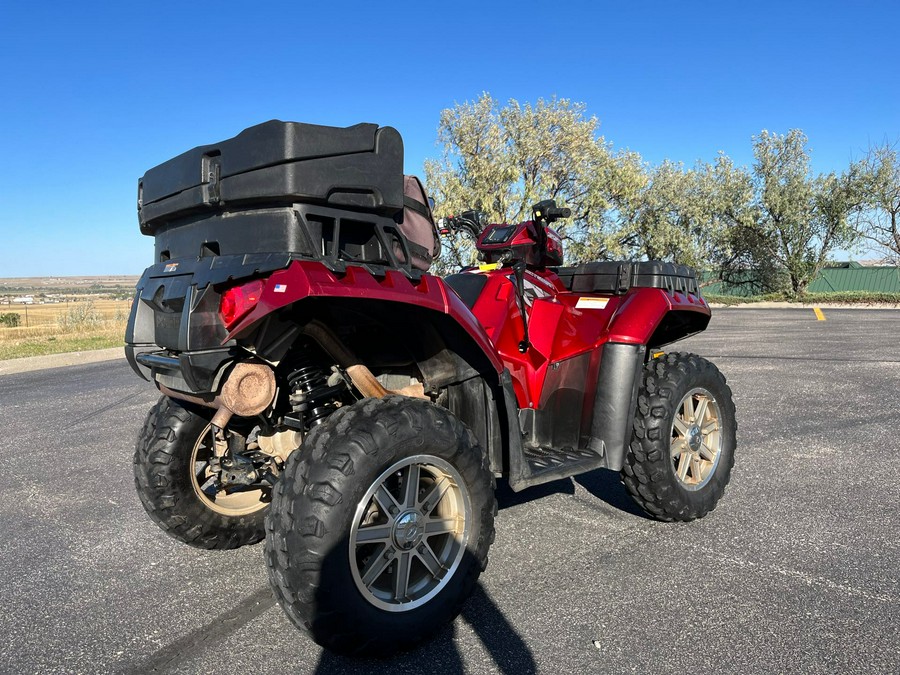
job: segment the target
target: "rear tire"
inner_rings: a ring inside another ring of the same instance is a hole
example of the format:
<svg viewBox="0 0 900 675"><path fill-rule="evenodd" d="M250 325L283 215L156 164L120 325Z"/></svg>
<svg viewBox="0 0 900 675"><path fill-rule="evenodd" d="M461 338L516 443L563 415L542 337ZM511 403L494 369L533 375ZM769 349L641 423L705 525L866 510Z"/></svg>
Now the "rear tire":
<svg viewBox="0 0 900 675"><path fill-rule="evenodd" d="M486 458L471 432L447 410L422 400L392 396L381 399L368 399L335 412L308 436L303 446L289 458L275 493L267 521L266 556L273 593L293 623L309 632L317 643L338 653L382 656L412 647L456 617L487 562L488 549L493 540L496 509L493 474L487 469Z"/></svg>
<svg viewBox="0 0 900 675"><path fill-rule="evenodd" d="M623 482L634 500L651 516L662 521L689 521L703 516L714 509L730 479L736 444L735 409L731 392L724 377L711 362L692 354L670 353L646 363L633 426L632 440L626 454L622 475Z"/></svg>
<svg viewBox="0 0 900 675"><path fill-rule="evenodd" d="M218 506L208 497L200 497L201 491L194 474L199 445L209 429L209 421L164 395L149 412L137 439L133 468L138 496L151 519L170 536L189 545L205 549L232 549L261 541L265 535L264 525L268 497L264 500L248 498Z"/></svg>

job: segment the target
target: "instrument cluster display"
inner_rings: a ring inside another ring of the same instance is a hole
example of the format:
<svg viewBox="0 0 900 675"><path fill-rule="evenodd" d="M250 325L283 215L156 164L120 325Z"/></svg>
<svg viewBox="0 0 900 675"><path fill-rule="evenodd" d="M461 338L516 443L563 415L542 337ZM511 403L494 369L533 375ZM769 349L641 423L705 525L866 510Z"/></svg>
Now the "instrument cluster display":
<svg viewBox="0 0 900 675"><path fill-rule="evenodd" d="M515 231L517 226L515 225L499 225L494 227L487 234L482 241L483 244L499 244L506 243L511 237Z"/></svg>

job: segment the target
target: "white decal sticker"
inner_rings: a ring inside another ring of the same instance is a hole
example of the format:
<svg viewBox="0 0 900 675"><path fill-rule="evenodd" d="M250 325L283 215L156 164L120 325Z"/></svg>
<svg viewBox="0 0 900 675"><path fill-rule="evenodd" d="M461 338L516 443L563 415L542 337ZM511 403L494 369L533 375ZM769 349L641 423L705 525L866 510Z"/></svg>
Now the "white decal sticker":
<svg viewBox="0 0 900 675"><path fill-rule="evenodd" d="M608 303L609 299L607 298L582 297L577 300L576 308L583 309L605 309Z"/></svg>

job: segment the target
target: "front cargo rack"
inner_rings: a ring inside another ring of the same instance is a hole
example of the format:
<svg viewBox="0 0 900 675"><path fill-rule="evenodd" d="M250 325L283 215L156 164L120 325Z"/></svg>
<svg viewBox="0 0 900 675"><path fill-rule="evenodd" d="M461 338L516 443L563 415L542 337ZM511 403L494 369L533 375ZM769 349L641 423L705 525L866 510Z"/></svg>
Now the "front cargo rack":
<svg viewBox="0 0 900 675"><path fill-rule="evenodd" d="M553 268L568 291L580 293L596 293L618 295L624 294L632 287L651 288L659 288L684 294L700 295L699 287L694 270L687 266L661 261L604 261L587 263L576 267Z"/></svg>

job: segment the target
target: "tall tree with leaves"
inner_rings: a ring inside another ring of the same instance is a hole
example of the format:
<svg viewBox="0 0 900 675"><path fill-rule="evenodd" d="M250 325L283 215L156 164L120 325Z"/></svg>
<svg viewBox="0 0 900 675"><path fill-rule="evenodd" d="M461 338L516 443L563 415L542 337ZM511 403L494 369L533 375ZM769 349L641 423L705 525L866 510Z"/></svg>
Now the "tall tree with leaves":
<svg viewBox="0 0 900 675"><path fill-rule="evenodd" d="M750 178L745 171L735 167L727 156L721 153L713 163L698 162L694 168L687 170L681 165L667 160L650 171L648 183L638 193L626 214L631 234L628 240L634 257L669 260L707 269L717 266L730 251L729 240L730 228L749 221L749 204L752 193Z"/></svg>
<svg viewBox="0 0 900 675"><path fill-rule="evenodd" d="M862 236L885 252L887 258L896 264L900 264L900 155L897 144L885 142L871 147L862 162L862 167L865 198L865 210L860 214L859 223Z"/></svg>
<svg viewBox="0 0 900 675"><path fill-rule="evenodd" d="M559 205L572 209L573 219L558 223L560 232L569 242L569 260L581 260L623 253L622 224L617 218L617 207L633 197L645 180L640 159L635 153L614 152L598 132L598 120L587 116L584 105L564 99L539 100L534 105L513 100L503 107L486 92L476 101L457 105L442 112L439 127L439 141L443 147L441 158L425 162L426 184L437 205L436 216L443 217L473 208L484 211L492 222L517 222L530 216L531 206L542 199L556 199ZM445 246L444 269L471 262L471 242L458 238Z"/></svg>
<svg viewBox="0 0 900 675"><path fill-rule="evenodd" d="M783 136L764 131L754 138L754 177L756 221L752 234L759 247L754 256L770 259L785 271L793 294L802 295L811 281L815 278L833 251L854 245L859 236L851 221L862 205L861 171L854 165L846 173L813 176L810 169L806 135L795 128Z"/></svg>
<svg viewBox="0 0 900 675"><path fill-rule="evenodd" d="M705 206L702 212L706 222L710 243L703 268L716 271L719 276L709 281L723 281L729 285L747 287L753 293L784 290L784 273L778 262L770 255L767 235L758 226L759 212L755 202L755 188L752 174L745 168L736 166L724 153L720 153L716 161L710 164L701 164L699 192Z"/></svg>

